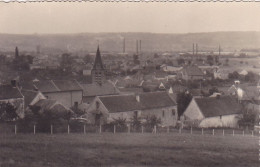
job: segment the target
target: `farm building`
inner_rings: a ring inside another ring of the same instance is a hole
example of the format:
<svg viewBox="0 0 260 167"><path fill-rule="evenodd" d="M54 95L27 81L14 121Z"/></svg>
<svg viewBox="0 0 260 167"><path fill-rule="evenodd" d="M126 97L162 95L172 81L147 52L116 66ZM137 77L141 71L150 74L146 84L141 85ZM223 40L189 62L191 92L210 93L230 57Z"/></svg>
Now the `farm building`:
<svg viewBox="0 0 260 167"><path fill-rule="evenodd" d="M195 126L200 127L206 128L215 127L227 127L234 128L238 126L237 122L238 120L238 116L240 116L242 112L241 110L242 110L241 106L236 98L231 96L216 96L218 97L197 98L193 98L189 105L183 114L185 119L185 123Z"/></svg>
<svg viewBox="0 0 260 167"><path fill-rule="evenodd" d="M39 91L25 90L22 89L21 92L24 97L24 109L26 110L29 106L33 105L38 102L38 101L42 99L46 99L46 97L40 92Z"/></svg>
<svg viewBox="0 0 260 167"><path fill-rule="evenodd" d="M103 124L111 122L115 119L122 118L129 122L133 116L137 116L141 118L145 118L154 115L158 118L160 118L163 126L175 126L178 118L177 111L177 107L176 102L172 100L172 99L167 92L153 92L149 93L142 93L138 95L132 95L134 94L126 95L102 96L96 97L90 105L87 111L87 116L91 124Z"/></svg>
<svg viewBox="0 0 260 167"><path fill-rule="evenodd" d="M82 101L83 91L77 81L73 80L44 80L42 81L34 82L34 85L35 89L43 93L43 94L47 99L51 99L59 101L59 102L67 107L71 107L75 105L76 104L80 104Z"/></svg>

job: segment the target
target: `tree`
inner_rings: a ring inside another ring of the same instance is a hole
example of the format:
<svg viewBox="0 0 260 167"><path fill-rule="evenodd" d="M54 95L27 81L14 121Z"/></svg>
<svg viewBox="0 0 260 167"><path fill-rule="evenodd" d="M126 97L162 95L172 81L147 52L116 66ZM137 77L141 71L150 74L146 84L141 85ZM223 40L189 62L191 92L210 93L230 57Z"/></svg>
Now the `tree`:
<svg viewBox="0 0 260 167"><path fill-rule="evenodd" d="M236 71L232 72L234 73L229 73L228 76L229 79L239 79L240 76L238 72Z"/></svg>
<svg viewBox="0 0 260 167"><path fill-rule="evenodd" d="M185 60L182 58L181 58L177 59L177 61L178 65L182 65L185 64Z"/></svg>
<svg viewBox="0 0 260 167"><path fill-rule="evenodd" d="M215 63L218 64L219 64L219 56L215 56Z"/></svg>
<svg viewBox="0 0 260 167"><path fill-rule="evenodd" d="M225 61L228 66L229 61L228 57L227 59L226 57Z"/></svg>
<svg viewBox="0 0 260 167"><path fill-rule="evenodd" d="M209 95L211 95L216 92L216 93L219 92L217 87L211 87L213 88L209 89Z"/></svg>
<svg viewBox="0 0 260 167"><path fill-rule="evenodd" d="M132 127L136 130L140 129L141 125L141 121L140 117L136 116L138 115L136 114L135 113L131 119L131 123Z"/></svg>
<svg viewBox="0 0 260 167"><path fill-rule="evenodd" d="M184 112L188 106L190 102L192 99L192 97L190 93L183 92L179 92L177 95L177 105L178 103L177 108L178 112L178 116L181 116Z"/></svg>
<svg viewBox="0 0 260 167"><path fill-rule="evenodd" d="M257 119L257 115L253 110L245 109L245 107L242 107L242 110L243 114L238 121L239 126L244 127L244 128L247 127L252 127L250 128L254 127L255 124Z"/></svg>
<svg viewBox="0 0 260 167"><path fill-rule="evenodd" d="M12 121L17 119L18 118L18 114L16 113L17 107L16 107L10 103L9 102L5 103L6 102L1 102L0 105L0 121Z"/></svg>
<svg viewBox="0 0 260 167"><path fill-rule="evenodd" d="M252 82L258 81L257 80L257 75L254 73L250 71L249 71L247 75L245 77L245 81Z"/></svg>
<svg viewBox="0 0 260 167"><path fill-rule="evenodd" d="M148 127L153 128L155 126L159 126L161 123L161 119L156 117L155 115L151 115L153 116L148 116L146 119L146 123L144 124Z"/></svg>
<svg viewBox="0 0 260 167"><path fill-rule="evenodd" d="M211 55L208 55L207 58L207 62L209 65L213 65L214 59Z"/></svg>

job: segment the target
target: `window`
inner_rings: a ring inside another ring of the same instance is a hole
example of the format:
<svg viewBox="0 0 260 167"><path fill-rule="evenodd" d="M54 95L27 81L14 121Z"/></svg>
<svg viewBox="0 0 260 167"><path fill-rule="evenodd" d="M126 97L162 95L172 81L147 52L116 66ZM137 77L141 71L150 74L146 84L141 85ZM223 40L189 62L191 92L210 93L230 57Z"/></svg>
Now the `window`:
<svg viewBox="0 0 260 167"><path fill-rule="evenodd" d="M165 111L163 109L162 113L162 117L165 117Z"/></svg>
<svg viewBox="0 0 260 167"><path fill-rule="evenodd" d="M175 109L172 109L172 116L175 116Z"/></svg>

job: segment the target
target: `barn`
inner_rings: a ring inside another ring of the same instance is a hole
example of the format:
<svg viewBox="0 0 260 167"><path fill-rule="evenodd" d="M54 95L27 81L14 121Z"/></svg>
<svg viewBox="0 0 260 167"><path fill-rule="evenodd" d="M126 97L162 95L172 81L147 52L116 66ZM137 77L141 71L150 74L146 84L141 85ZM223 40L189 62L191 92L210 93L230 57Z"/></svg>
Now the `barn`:
<svg viewBox="0 0 260 167"><path fill-rule="evenodd" d="M193 98L183 115L184 115L185 123L191 125L196 126L201 128L222 127L233 128L238 127L238 120L242 113L242 109L241 105L238 101L234 96L219 96L215 97L195 98Z"/></svg>

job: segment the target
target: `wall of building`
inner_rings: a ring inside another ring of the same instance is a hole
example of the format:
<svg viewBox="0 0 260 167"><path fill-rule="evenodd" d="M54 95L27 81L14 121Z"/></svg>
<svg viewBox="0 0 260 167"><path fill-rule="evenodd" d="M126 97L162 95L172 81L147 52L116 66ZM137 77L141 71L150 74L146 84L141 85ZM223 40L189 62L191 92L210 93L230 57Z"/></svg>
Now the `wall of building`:
<svg viewBox="0 0 260 167"><path fill-rule="evenodd" d="M190 120L199 121L203 119L204 119L204 117L199 108L197 104L193 98L192 100L187 108L184 113L185 120L189 121Z"/></svg>
<svg viewBox="0 0 260 167"><path fill-rule="evenodd" d="M222 127L237 128L238 126L239 115L237 114L232 114L234 115L230 115L213 117L206 118L201 121L199 125L199 127L203 128L216 127Z"/></svg>
<svg viewBox="0 0 260 167"><path fill-rule="evenodd" d="M82 97L83 93L82 91L65 91L67 92L63 91L65 92L58 92L44 93L45 97L48 99L52 99L56 100L65 106L69 108L73 106L74 106L75 101L76 103L77 101L79 105L82 101Z"/></svg>

